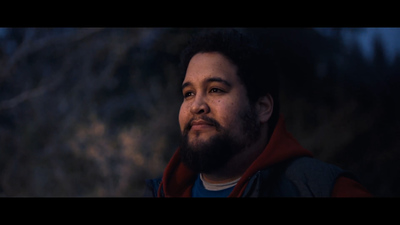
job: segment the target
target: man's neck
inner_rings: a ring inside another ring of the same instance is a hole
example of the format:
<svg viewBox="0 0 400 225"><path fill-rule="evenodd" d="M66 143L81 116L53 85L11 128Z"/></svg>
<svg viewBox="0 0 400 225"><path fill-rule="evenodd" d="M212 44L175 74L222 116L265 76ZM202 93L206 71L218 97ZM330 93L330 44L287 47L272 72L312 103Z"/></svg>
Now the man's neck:
<svg viewBox="0 0 400 225"><path fill-rule="evenodd" d="M203 173L203 179L208 182L217 184L218 183L226 183L237 179L243 175L243 174L257 158L265 148L268 142L267 135L266 136L267 131L265 129L261 134L259 139L251 145L247 147L242 151L234 156L227 162L225 166L218 170L214 172L210 173Z"/></svg>

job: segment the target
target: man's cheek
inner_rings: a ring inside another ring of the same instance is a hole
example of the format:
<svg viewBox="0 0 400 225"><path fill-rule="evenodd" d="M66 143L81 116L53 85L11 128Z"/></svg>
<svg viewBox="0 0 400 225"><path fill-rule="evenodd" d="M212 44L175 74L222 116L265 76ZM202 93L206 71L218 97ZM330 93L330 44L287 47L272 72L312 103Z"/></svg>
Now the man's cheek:
<svg viewBox="0 0 400 225"><path fill-rule="evenodd" d="M181 130L181 132L183 132L186 124L187 124L187 121L186 123L184 118L185 118L183 111L182 112L182 108L179 113L178 119L180 128Z"/></svg>

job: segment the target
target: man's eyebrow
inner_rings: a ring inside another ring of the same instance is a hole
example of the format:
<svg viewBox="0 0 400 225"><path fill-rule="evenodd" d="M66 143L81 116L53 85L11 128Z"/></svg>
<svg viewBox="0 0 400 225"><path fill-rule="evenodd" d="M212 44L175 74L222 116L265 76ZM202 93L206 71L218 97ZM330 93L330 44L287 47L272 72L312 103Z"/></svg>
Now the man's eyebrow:
<svg viewBox="0 0 400 225"><path fill-rule="evenodd" d="M227 81L221 78L216 77L214 78L210 78L206 80L207 83L214 82L219 82L224 84L229 87L232 87L232 85Z"/></svg>
<svg viewBox="0 0 400 225"><path fill-rule="evenodd" d="M191 85L191 82L186 82L182 84L182 90L186 87Z"/></svg>
<svg viewBox="0 0 400 225"><path fill-rule="evenodd" d="M232 87L232 85L227 81L221 78L215 77L211 77L213 78L209 78L204 82L208 83L213 82L219 82L224 84L229 87ZM192 85L192 83L190 82L186 82L182 84L182 89L183 89L188 86Z"/></svg>

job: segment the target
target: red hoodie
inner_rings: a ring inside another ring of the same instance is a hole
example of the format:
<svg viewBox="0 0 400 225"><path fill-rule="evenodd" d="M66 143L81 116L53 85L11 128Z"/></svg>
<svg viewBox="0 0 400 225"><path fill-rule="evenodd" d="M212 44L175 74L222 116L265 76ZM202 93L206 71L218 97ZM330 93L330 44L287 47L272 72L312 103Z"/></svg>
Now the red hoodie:
<svg viewBox="0 0 400 225"><path fill-rule="evenodd" d="M263 152L258 157L249 167L244 173L229 196L227 197L240 197L243 193L249 180L248 178L255 174L256 172L289 159L301 156L307 156L312 157L312 153L301 146L286 129L284 120L282 115L281 115L269 142ZM181 162L179 153L180 149L179 147L172 157L165 170L162 179L158 192L158 197L160 195L162 187L165 197L191 197L191 190L197 177L197 173L195 173L187 167ZM344 177L339 177L336 181L331 197L370 197L371 195L364 187L352 179Z"/></svg>

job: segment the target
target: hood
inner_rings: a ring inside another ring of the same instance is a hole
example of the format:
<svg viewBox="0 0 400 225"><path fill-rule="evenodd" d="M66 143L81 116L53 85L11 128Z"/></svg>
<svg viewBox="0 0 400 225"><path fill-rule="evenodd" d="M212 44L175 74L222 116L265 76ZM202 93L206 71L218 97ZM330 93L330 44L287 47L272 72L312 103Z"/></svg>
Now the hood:
<svg viewBox="0 0 400 225"><path fill-rule="evenodd" d="M252 176L257 172L280 162L293 158L301 156L312 156L311 152L302 147L286 129L284 119L282 115L280 115L278 122L274 130L270 140L262 153L258 157L249 167L244 173L231 193L228 197L240 197L247 186L248 178ZM159 196L162 188L165 196L168 197L190 197L193 184L198 175L183 164L180 159L179 147L172 157L165 170L162 179L158 192Z"/></svg>

